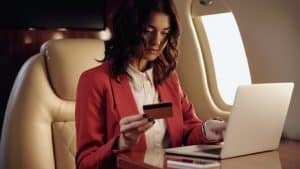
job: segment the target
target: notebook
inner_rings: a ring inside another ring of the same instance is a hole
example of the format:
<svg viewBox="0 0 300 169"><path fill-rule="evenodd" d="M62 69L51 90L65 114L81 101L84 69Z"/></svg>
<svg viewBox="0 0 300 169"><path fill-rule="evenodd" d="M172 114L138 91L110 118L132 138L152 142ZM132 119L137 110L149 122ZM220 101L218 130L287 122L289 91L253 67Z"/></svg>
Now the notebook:
<svg viewBox="0 0 300 169"><path fill-rule="evenodd" d="M195 145L169 148L165 149L166 153L181 155L195 156L198 157L206 157L219 159L223 159L266 151L274 150L279 147L280 140L293 90L294 83L264 83L262 84L241 85L237 89L233 106L228 121L223 143L216 145Z"/></svg>

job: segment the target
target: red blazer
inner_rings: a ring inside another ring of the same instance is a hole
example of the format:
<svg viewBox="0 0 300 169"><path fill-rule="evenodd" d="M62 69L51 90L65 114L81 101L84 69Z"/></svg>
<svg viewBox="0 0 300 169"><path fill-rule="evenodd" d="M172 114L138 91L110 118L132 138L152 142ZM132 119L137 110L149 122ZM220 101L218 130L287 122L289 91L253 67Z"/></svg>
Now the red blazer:
<svg viewBox="0 0 300 169"><path fill-rule="evenodd" d="M103 63L102 65L86 71L80 76L77 93L75 113L77 146L76 163L77 169L85 169L114 168L115 164L115 155L119 151L114 151L113 147L120 133L119 121L123 117L138 114L136 104L132 94L127 75L123 75L114 79L109 76L109 63ZM172 147L187 144L199 144L207 141L202 134L201 129L202 122L196 115L193 107L181 88L178 77L175 71L157 87L161 102L172 102L173 107L173 116L166 119L167 123L167 129ZM146 145L145 136L143 135L138 144L131 149L132 151L139 150L146 150Z"/></svg>

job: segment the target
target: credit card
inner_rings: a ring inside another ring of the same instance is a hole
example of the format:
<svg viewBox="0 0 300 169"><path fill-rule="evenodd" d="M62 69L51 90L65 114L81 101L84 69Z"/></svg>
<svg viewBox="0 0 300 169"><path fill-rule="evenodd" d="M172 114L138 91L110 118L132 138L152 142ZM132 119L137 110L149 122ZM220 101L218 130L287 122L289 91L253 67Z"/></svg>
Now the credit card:
<svg viewBox="0 0 300 169"><path fill-rule="evenodd" d="M163 118L170 117L173 115L172 107L172 103L170 102L165 102L161 103L155 104L144 105L143 108L145 115L146 113L148 117L151 117L155 119L159 119Z"/></svg>

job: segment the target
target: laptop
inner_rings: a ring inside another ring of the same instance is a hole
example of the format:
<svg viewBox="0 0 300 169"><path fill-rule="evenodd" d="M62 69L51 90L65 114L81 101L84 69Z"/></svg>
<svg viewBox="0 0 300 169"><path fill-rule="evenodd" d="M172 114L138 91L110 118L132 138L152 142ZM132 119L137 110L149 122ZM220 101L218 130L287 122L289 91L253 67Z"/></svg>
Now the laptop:
<svg viewBox="0 0 300 169"><path fill-rule="evenodd" d="M278 149L288 109L292 94L294 83L264 83L262 84L241 85L237 89L233 106L228 121L227 128L225 133L224 140L221 144L215 145L195 145L169 148L165 149L166 154L172 154L221 159L229 158L239 156L273 150Z"/></svg>

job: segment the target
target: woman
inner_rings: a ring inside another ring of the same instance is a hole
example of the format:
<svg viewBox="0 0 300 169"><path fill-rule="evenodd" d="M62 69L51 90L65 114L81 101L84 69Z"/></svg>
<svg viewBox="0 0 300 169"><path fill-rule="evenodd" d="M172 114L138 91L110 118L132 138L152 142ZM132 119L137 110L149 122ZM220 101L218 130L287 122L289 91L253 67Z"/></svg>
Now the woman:
<svg viewBox="0 0 300 169"><path fill-rule="evenodd" d="M76 123L77 145L76 164L78 169L103 168L114 168L116 153L129 150L131 151L144 150L148 148L165 147L171 147L189 144L196 144L222 141L225 123L221 121L209 120L204 123L198 119L192 105L182 90L175 69L176 65L177 45L179 34L179 26L174 5L171 0L124 0L113 21L113 37L108 44L103 65L88 70L81 75L78 86L76 108ZM142 105L159 103L160 102L172 102L173 116L169 118L157 120L143 115Z"/></svg>

